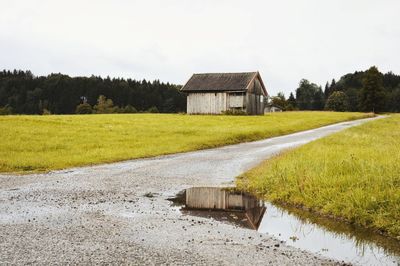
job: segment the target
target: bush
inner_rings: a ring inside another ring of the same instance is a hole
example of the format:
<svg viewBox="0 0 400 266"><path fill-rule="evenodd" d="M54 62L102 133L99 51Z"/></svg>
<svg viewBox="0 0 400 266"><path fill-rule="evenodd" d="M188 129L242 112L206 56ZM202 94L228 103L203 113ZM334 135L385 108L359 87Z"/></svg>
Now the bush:
<svg viewBox="0 0 400 266"><path fill-rule="evenodd" d="M118 107L114 107L113 101L110 99L106 99L108 98L103 95L100 95L97 101L97 103L94 107L95 113L101 114L108 113L114 113L117 111Z"/></svg>
<svg viewBox="0 0 400 266"><path fill-rule="evenodd" d="M247 114L244 110L238 109L232 109L222 112L222 114L227 115L247 115Z"/></svg>
<svg viewBox="0 0 400 266"><path fill-rule="evenodd" d="M123 113L137 113L137 109L131 105L126 105L128 106L125 106L122 110Z"/></svg>
<svg viewBox="0 0 400 266"><path fill-rule="evenodd" d="M155 106L150 107L147 111L149 113L159 113L159 111L157 107Z"/></svg>
<svg viewBox="0 0 400 266"><path fill-rule="evenodd" d="M86 103L82 103L84 104L79 104L76 108L75 113L78 114L92 114L93 112L93 110L90 104Z"/></svg>
<svg viewBox="0 0 400 266"><path fill-rule="evenodd" d="M286 106L285 111L295 111L299 109L295 107L290 103Z"/></svg>
<svg viewBox="0 0 400 266"><path fill-rule="evenodd" d="M12 113L12 108L9 106L7 105L3 107L0 107L0 115L11 115Z"/></svg>
<svg viewBox="0 0 400 266"><path fill-rule="evenodd" d="M52 114L51 111L45 108L42 110L42 115L51 115Z"/></svg>

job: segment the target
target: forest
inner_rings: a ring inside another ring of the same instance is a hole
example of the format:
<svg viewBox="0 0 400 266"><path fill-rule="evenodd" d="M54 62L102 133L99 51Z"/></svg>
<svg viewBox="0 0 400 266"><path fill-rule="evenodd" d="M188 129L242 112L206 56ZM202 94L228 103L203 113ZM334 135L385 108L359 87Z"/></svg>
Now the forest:
<svg viewBox="0 0 400 266"><path fill-rule="evenodd" d="M97 112L108 109L104 112L158 112L169 113L184 112L186 109L186 96L179 92L180 86L175 85L168 83L163 83L157 80L152 81L117 78L104 78L95 76L87 77L71 77L61 74L53 74L46 76L35 76L29 71L23 71L19 70L9 71L3 70L0 74L0 113L7 114L61 114L86 113L96 106L99 107ZM103 106L112 107L107 109ZM82 108L76 108L80 105Z"/></svg>
<svg viewBox="0 0 400 266"><path fill-rule="evenodd" d="M171 113L186 112L186 95L180 92L181 85L166 83L156 80L152 81L117 78L104 78L95 76L87 77L71 77L61 74L51 74L47 76L34 76L30 71L12 70L14 71L4 70L0 73L0 114L61 114L120 113L151 112ZM400 112L400 76L390 72L383 74L374 66L365 71L358 71L344 75L338 81L334 79L326 84L324 88L305 79L301 80L297 89L286 99L284 94L279 92L277 96L269 97L269 104L281 107L284 111L297 110L318 110L376 112Z"/></svg>
<svg viewBox="0 0 400 266"><path fill-rule="evenodd" d="M286 100L284 93L278 93L278 95L271 98L270 103L279 107L285 110L319 110L375 112L400 112L400 76L390 72L384 74L379 71L377 67L374 66L365 71L358 71L344 75L337 82L334 78L331 82L327 82L323 91L322 87L305 79L301 80L298 87L295 91L295 96L292 92Z"/></svg>

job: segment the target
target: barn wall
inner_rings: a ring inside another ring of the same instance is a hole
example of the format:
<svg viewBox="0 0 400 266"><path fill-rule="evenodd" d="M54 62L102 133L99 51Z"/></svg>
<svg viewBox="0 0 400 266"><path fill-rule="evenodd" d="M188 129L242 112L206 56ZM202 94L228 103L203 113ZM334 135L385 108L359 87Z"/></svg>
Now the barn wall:
<svg viewBox="0 0 400 266"><path fill-rule="evenodd" d="M245 105L245 97L243 93L229 93L228 96L228 107L231 108L243 108Z"/></svg>
<svg viewBox="0 0 400 266"><path fill-rule="evenodd" d="M259 80L255 79L254 83L252 85L249 89L246 95L246 112L249 114L253 115L257 115L264 114L264 96L261 84Z"/></svg>
<svg viewBox="0 0 400 266"><path fill-rule="evenodd" d="M219 114L227 110L227 93L189 93L187 99L187 114Z"/></svg>
<svg viewBox="0 0 400 266"><path fill-rule="evenodd" d="M208 188L200 187L193 187L195 188L190 188L186 190L186 206L190 208L207 209L227 209L227 198L228 194L223 190L219 188L213 187Z"/></svg>
<svg viewBox="0 0 400 266"><path fill-rule="evenodd" d="M217 187L193 187L186 190L186 205L188 208L203 209L229 209L244 210L246 206L253 208L255 207L253 202L254 200L253 198L249 198L245 196L241 193L233 193ZM256 204L259 201L255 200Z"/></svg>

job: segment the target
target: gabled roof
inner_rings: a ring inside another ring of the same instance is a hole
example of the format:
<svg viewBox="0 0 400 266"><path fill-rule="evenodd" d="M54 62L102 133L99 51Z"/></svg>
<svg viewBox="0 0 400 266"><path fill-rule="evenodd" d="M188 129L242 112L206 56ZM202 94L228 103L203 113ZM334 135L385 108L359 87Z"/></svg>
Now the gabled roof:
<svg viewBox="0 0 400 266"><path fill-rule="evenodd" d="M264 85L261 79L259 72L245 72L241 73L211 73L193 74L187 83L182 87L181 92L195 92L206 91L210 92L221 91L245 91L248 89L255 78L258 77L260 81L262 88L267 96L267 93Z"/></svg>

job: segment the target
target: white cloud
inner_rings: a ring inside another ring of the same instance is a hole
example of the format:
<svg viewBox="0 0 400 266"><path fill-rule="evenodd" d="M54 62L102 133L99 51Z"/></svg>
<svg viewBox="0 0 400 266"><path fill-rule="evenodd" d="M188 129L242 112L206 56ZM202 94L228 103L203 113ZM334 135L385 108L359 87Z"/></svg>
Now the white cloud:
<svg viewBox="0 0 400 266"><path fill-rule="evenodd" d="M400 63L397 50L400 45L400 18L397 13L400 8L398 0L344 0L328 1L306 0L262 1L209 0L197 1L182 0L134 1L122 0L78 1L32 0L20 1L0 0L0 68L30 69L36 74L47 74L53 72L60 72L72 75L95 75L153 79L158 78L164 81L184 83L193 72L260 71L271 93L293 91L302 77L323 85L328 80L346 73L376 65L383 71L392 71L400 73Z"/></svg>

